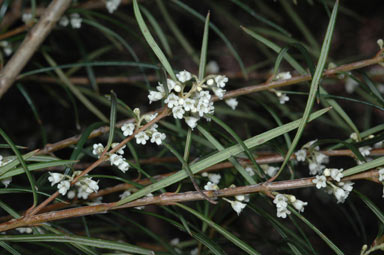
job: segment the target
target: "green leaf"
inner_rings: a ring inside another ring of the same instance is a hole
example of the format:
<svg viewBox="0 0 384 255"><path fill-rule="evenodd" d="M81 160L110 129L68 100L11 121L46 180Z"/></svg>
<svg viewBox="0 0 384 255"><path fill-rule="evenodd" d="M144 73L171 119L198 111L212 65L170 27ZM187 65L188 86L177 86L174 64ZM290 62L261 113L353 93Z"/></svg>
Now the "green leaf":
<svg viewBox="0 0 384 255"><path fill-rule="evenodd" d="M114 139L115 134L116 118L117 99L115 92L111 91L111 95L110 98L111 102L110 121L109 134L107 144L105 148L106 151L108 151Z"/></svg>
<svg viewBox="0 0 384 255"><path fill-rule="evenodd" d="M12 242L21 242L25 243L34 242L53 242L62 243L79 244L92 247L120 251L128 252L136 254L152 255L156 254L153 251L128 244L122 242L118 242L92 238L76 236L68 235L7 235L1 235L0 240Z"/></svg>
<svg viewBox="0 0 384 255"><path fill-rule="evenodd" d="M13 255L21 255L21 253L20 253L5 242L4 241L0 241L0 246L4 248L6 250Z"/></svg>
<svg viewBox="0 0 384 255"><path fill-rule="evenodd" d="M355 190L354 189L354 193L356 193L360 198L373 213L375 214L382 224L384 224L384 214L370 199L359 192Z"/></svg>
<svg viewBox="0 0 384 255"><path fill-rule="evenodd" d="M254 255L261 254L255 250L250 246L234 235L219 225L207 218L202 215L198 212L189 207L186 206L182 204L176 204L176 205L189 212L201 220L205 222L214 229L235 245L240 248L244 251L249 254Z"/></svg>
<svg viewBox="0 0 384 255"><path fill-rule="evenodd" d="M384 165L384 157L379 157L379 158L369 161L363 164L361 164L343 171L343 175L344 177L352 175L363 172L367 170L382 166Z"/></svg>
<svg viewBox="0 0 384 255"><path fill-rule="evenodd" d="M38 198L35 184L35 180L33 176L30 172L27 165L24 160L23 157L19 151L16 146L13 142L4 131L0 128L0 134L3 138L10 146L15 154L19 162L22 166L22 168L26 175L30 184L33 195L33 207L37 206ZM1 169L0 171L1 173Z"/></svg>
<svg viewBox="0 0 384 255"><path fill-rule="evenodd" d="M188 176L184 170L181 170L176 173L168 177L150 185L149 185L133 194L117 202L115 206L119 206L139 198L149 193L171 185L188 177ZM195 174L213 165L223 161L244 151L240 145L234 145L223 150L201 160L195 163L190 166L192 173ZM293 130L297 128L300 123L301 119L294 121L276 128L267 131L259 135L257 135L244 141L244 144L250 149L265 143L277 137ZM327 108L318 111L310 115L309 121L311 121L319 117L331 109Z"/></svg>
<svg viewBox="0 0 384 255"><path fill-rule="evenodd" d="M207 54L208 39L209 27L210 12L209 11L206 17L204 29L202 44L201 51L199 68L199 72L198 76L199 80L203 80L203 79L205 75L206 62Z"/></svg>
<svg viewBox="0 0 384 255"><path fill-rule="evenodd" d="M327 58L335 25L339 3L340 2L336 1L327 30L321 51L316 70L311 83L310 90L307 102L302 119L297 131L294 139L286 155L277 175L278 176L282 171L286 165L295 149L300 139L306 125L313 106L316 95L318 91L319 85L325 65Z"/></svg>
<svg viewBox="0 0 384 255"><path fill-rule="evenodd" d="M139 6L136 0L133 1L134 13L137 21L141 31L143 34L147 42L166 70L170 76L173 80L177 80L172 68L163 52L161 50L154 39L150 33L148 28L140 12Z"/></svg>

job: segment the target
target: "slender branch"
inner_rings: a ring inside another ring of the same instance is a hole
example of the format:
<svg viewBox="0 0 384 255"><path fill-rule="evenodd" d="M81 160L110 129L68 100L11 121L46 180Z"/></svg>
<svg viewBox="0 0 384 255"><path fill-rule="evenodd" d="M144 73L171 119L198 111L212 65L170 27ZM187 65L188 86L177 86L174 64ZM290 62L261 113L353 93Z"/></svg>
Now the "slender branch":
<svg viewBox="0 0 384 255"><path fill-rule="evenodd" d="M7 222L0 224L0 232L24 226L35 226L39 224L51 221L69 218L96 214L101 213L105 213L109 210L111 210L158 204L156 205L171 205L180 202L196 201L204 199L198 191L190 191L189 192L179 193L164 193L158 196L141 198L118 207L114 207L115 203L107 203L90 206L86 206L51 212L11 220ZM235 196L239 195L257 193L261 192L266 193L273 191L277 191L294 189L312 187L316 185L311 181L315 178L311 177L292 180L278 181L272 183L268 182L263 183L232 188L227 188L214 191L203 191L206 196L213 198ZM378 176L378 170L371 170L344 178L340 181L349 181L365 179L368 180L375 180Z"/></svg>
<svg viewBox="0 0 384 255"><path fill-rule="evenodd" d="M12 85L17 76L24 67L40 45L48 35L62 15L69 6L72 1L70 0L53 0L50 4L36 25L33 27L15 53L0 72L0 99Z"/></svg>

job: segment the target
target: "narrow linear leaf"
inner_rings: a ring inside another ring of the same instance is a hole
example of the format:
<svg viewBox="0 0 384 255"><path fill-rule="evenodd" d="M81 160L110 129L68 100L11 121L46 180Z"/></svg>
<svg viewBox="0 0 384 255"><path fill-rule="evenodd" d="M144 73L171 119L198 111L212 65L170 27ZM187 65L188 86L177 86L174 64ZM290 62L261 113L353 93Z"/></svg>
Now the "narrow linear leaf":
<svg viewBox="0 0 384 255"><path fill-rule="evenodd" d="M110 99L111 101L110 121L109 134L107 144L105 148L106 151L108 151L114 139L115 134L116 118L117 101L117 97L114 91L111 91Z"/></svg>
<svg viewBox="0 0 384 255"><path fill-rule="evenodd" d="M209 11L206 17L204 29L202 44L201 51L200 60L198 77L200 81L201 80L204 78L205 74L206 63L207 55L208 39L209 27L210 13Z"/></svg>

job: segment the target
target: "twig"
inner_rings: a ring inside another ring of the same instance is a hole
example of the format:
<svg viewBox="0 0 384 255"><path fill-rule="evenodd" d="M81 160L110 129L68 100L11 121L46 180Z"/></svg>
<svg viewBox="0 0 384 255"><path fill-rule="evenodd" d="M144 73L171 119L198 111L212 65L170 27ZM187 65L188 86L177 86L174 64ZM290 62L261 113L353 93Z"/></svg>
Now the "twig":
<svg viewBox="0 0 384 255"><path fill-rule="evenodd" d="M40 45L44 40L68 7L72 1L70 0L54 0L48 7L36 25L33 27L15 53L0 72L0 98L4 95L9 88L10 88L17 76L24 67Z"/></svg>
<svg viewBox="0 0 384 255"><path fill-rule="evenodd" d="M118 207L114 207L116 203L106 203L97 205L74 208L64 210L45 213L28 217L24 217L16 219L0 224L0 232L24 226L35 226L46 222L69 218L96 214L101 213L105 213L109 210L111 210L158 204L159 205L171 205L180 202L184 202L202 200L201 194L196 191L189 191L191 192L177 193L165 193L158 196L141 198ZM311 177L312 178L304 178L300 179L261 183L260 184L244 186L232 188L226 188L215 191L203 191L209 197L225 197L262 192L268 192L302 188L311 187L315 185L312 181L315 178ZM378 178L378 170L371 170L344 178L340 181L348 181L364 179L370 180Z"/></svg>

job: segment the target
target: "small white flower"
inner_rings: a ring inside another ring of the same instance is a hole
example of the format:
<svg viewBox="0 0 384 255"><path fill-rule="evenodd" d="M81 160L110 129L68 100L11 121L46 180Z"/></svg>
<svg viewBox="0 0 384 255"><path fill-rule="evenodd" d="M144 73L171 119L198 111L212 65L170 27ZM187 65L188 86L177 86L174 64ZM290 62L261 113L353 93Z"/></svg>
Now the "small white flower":
<svg viewBox="0 0 384 255"><path fill-rule="evenodd" d="M127 145L123 145L118 151L115 152L118 154L124 155L122 154L124 154L124 150L126 146ZM120 144L118 143L113 143L112 142L111 147L114 148L118 145Z"/></svg>
<svg viewBox="0 0 384 255"><path fill-rule="evenodd" d="M62 181L58 184L58 186L57 187L60 194L65 195L69 189L70 187L70 182L66 180Z"/></svg>
<svg viewBox="0 0 384 255"><path fill-rule="evenodd" d="M183 106L176 106L172 108L173 117L176 119L182 119L185 112L183 108L181 107Z"/></svg>
<svg viewBox="0 0 384 255"><path fill-rule="evenodd" d="M310 174L311 175L313 175L320 174L325 167L325 166L320 164L316 162L310 162L309 166Z"/></svg>
<svg viewBox="0 0 384 255"><path fill-rule="evenodd" d="M111 14L117 9L120 4L121 0L107 0L106 3L106 7L109 13Z"/></svg>
<svg viewBox="0 0 384 255"><path fill-rule="evenodd" d="M358 138L357 133L353 132L352 134L351 132L350 138L355 141L358 142Z"/></svg>
<svg viewBox="0 0 384 255"><path fill-rule="evenodd" d="M277 208L286 208L288 205L288 198L285 196L281 194L277 194L274 199L273 202L274 203L275 203Z"/></svg>
<svg viewBox="0 0 384 255"><path fill-rule="evenodd" d="M275 176L277 172L279 169L278 167L269 166L267 169L267 175L269 175L271 177Z"/></svg>
<svg viewBox="0 0 384 255"><path fill-rule="evenodd" d="M239 195L235 196L235 198L237 201L244 202L249 202L249 195L247 194L243 195Z"/></svg>
<svg viewBox="0 0 384 255"><path fill-rule="evenodd" d="M143 131L135 135L137 145L138 144L140 144L145 145L147 141L148 139L149 141L149 136L144 132Z"/></svg>
<svg viewBox="0 0 384 255"><path fill-rule="evenodd" d="M164 103L166 103L167 104L169 108L173 108L174 106L178 106L179 102L179 97L173 93L170 93L166 99L165 98Z"/></svg>
<svg viewBox="0 0 384 255"><path fill-rule="evenodd" d="M26 24L30 21L31 21L33 16L32 13L23 13L22 16L22 21Z"/></svg>
<svg viewBox="0 0 384 255"><path fill-rule="evenodd" d="M175 246L179 244L180 243L180 239L179 238L175 238L170 241L170 245Z"/></svg>
<svg viewBox="0 0 384 255"><path fill-rule="evenodd" d="M204 186L204 190L219 190L219 186L218 188L217 184L210 182L206 182L208 183Z"/></svg>
<svg viewBox="0 0 384 255"><path fill-rule="evenodd" d="M290 79L292 78L292 74L291 76L290 72L280 72L282 73L278 73L275 78L277 80L285 80Z"/></svg>
<svg viewBox="0 0 384 255"><path fill-rule="evenodd" d="M196 111L196 106L195 108L196 100L188 98L184 100L183 106L185 111L192 111L192 112Z"/></svg>
<svg viewBox="0 0 384 255"><path fill-rule="evenodd" d="M295 208L296 210L300 212L304 212L304 206L305 206L309 203L305 202L304 202L300 200L296 199L292 204Z"/></svg>
<svg viewBox="0 0 384 255"><path fill-rule="evenodd" d="M334 188L334 196L336 197L337 201L337 203L344 203L349 194L349 192L346 192L344 189L340 188Z"/></svg>
<svg viewBox="0 0 384 255"><path fill-rule="evenodd" d="M175 92L181 92L182 88L179 84L176 84L174 88Z"/></svg>
<svg viewBox="0 0 384 255"><path fill-rule="evenodd" d="M359 148L360 153L364 156L366 156L370 155L370 151L373 149L369 146L364 146Z"/></svg>
<svg viewBox="0 0 384 255"><path fill-rule="evenodd" d="M358 85L359 85L358 82L350 77L348 77L345 82L345 89L347 93L352 94L355 90Z"/></svg>
<svg viewBox="0 0 384 255"><path fill-rule="evenodd" d="M208 86L213 86L215 84L215 80L213 79L208 79L206 83L207 83Z"/></svg>
<svg viewBox="0 0 384 255"><path fill-rule="evenodd" d="M286 208L288 207L283 207L285 208L277 208L277 217L284 218L288 217L286 216L292 213Z"/></svg>
<svg viewBox="0 0 384 255"><path fill-rule="evenodd" d="M129 170L130 166L128 162L124 160L123 162L122 162L117 166L119 169L120 170L124 173L128 170Z"/></svg>
<svg viewBox="0 0 384 255"><path fill-rule="evenodd" d="M225 87L227 82L228 82L228 78L224 75L217 75L215 78L215 80L217 87L222 88L224 88Z"/></svg>
<svg viewBox="0 0 384 255"><path fill-rule="evenodd" d="M379 175L379 181L384 181L384 168L382 168L378 171Z"/></svg>
<svg viewBox="0 0 384 255"><path fill-rule="evenodd" d="M306 150L302 149L298 150L296 153L295 151L296 160L299 161L305 161L307 153Z"/></svg>
<svg viewBox="0 0 384 255"><path fill-rule="evenodd" d="M208 174L208 177L209 181L215 184L218 184L220 182L221 176L220 174L216 174L212 173L213 174Z"/></svg>
<svg viewBox="0 0 384 255"><path fill-rule="evenodd" d="M339 183L338 183L341 188L343 189L347 192L351 192L353 189L353 187L354 183L352 182L344 182L346 183L341 182Z"/></svg>
<svg viewBox="0 0 384 255"><path fill-rule="evenodd" d="M378 142L374 144L374 148L379 149L379 148L383 148L383 143L384 145L383 141L379 141L381 142Z"/></svg>
<svg viewBox="0 0 384 255"><path fill-rule="evenodd" d="M326 177L323 175L317 175L314 177L316 178L311 181L316 184L316 188L318 189L325 188L327 186L326 181Z"/></svg>
<svg viewBox="0 0 384 255"><path fill-rule="evenodd" d="M75 197L76 193L75 191L71 190L67 192L67 198L69 199L73 199Z"/></svg>
<svg viewBox="0 0 384 255"><path fill-rule="evenodd" d="M118 196L122 199L123 199L131 195L131 192L128 190L126 190L121 194Z"/></svg>
<svg viewBox="0 0 384 255"><path fill-rule="evenodd" d="M133 134L135 127L136 126L132 123L126 123L122 125L121 130L123 131L123 135L125 136L129 136Z"/></svg>
<svg viewBox="0 0 384 255"><path fill-rule="evenodd" d="M24 233L31 234L33 232L32 228L26 227L19 227L21 228L16 228L16 229L18 232L23 234Z"/></svg>
<svg viewBox="0 0 384 255"><path fill-rule="evenodd" d="M226 92L226 90L219 88L217 88L213 87L212 89L214 93L219 99L223 99L224 95Z"/></svg>
<svg viewBox="0 0 384 255"><path fill-rule="evenodd" d="M192 117L184 117L186 123L192 130L196 127L197 123L197 122L199 119L200 118Z"/></svg>
<svg viewBox="0 0 384 255"><path fill-rule="evenodd" d="M341 178L343 178L343 174L342 173L343 169L339 169L341 170L333 168L331 169L330 170L330 174L331 178L338 182L340 182Z"/></svg>
<svg viewBox="0 0 384 255"><path fill-rule="evenodd" d="M79 29L77 28L81 28L82 19L78 13L74 13L70 15L70 21L72 28Z"/></svg>
<svg viewBox="0 0 384 255"><path fill-rule="evenodd" d="M245 168L245 170L250 176L254 176L255 174L253 168L248 166L248 167Z"/></svg>
<svg viewBox="0 0 384 255"><path fill-rule="evenodd" d="M224 198L222 198L226 201L230 203L232 208L237 214L238 216L246 206L248 204L243 203L239 201L234 201Z"/></svg>
<svg viewBox="0 0 384 255"><path fill-rule="evenodd" d="M60 20L59 19L59 24L64 27L68 26L69 22L69 20L67 16L62 16Z"/></svg>
<svg viewBox="0 0 384 255"><path fill-rule="evenodd" d="M100 156L104 150L104 146L100 143L96 144L93 144L93 149L92 153L95 155Z"/></svg>
<svg viewBox="0 0 384 255"><path fill-rule="evenodd" d="M232 108L232 110L235 110L238 105L238 102L236 98L232 98L225 100L225 102L228 106Z"/></svg>
<svg viewBox="0 0 384 255"><path fill-rule="evenodd" d="M7 189L8 185L12 182L12 177L7 178L3 179L2 178L1 182Z"/></svg>
<svg viewBox="0 0 384 255"><path fill-rule="evenodd" d="M285 102L287 102L291 99L284 93L279 93L278 97L279 99L280 104L285 104Z"/></svg>
<svg viewBox="0 0 384 255"><path fill-rule="evenodd" d="M163 140L167 137L166 136L164 133L157 132L154 132L152 135L151 140L149 140L153 143L156 143L157 145L161 145Z"/></svg>
<svg viewBox="0 0 384 255"><path fill-rule="evenodd" d="M206 66L206 72L209 73L214 74L218 73L220 69L217 62L213 60L212 60L208 62Z"/></svg>
<svg viewBox="0 0 384 255"><path fill-rule="evenodd" d="M48 180L50 183L51 181L51 186L52 186L62 181L64 177L64 175L59 173L53 173L49 172L50 177L49 175Z"/></svg>
<svg viewBox="0 0 384 255"><path fill-rule="evenodd" d="M119 164L123 163L124 160L122 156L117 154L112 154L109 159L111 163L111 165L115 165L116 166L121 165Z"/></svg>
<svg viewBox="0 0 384 255"><path fill-rule="evenodd" d="M177 79L181 82L183 83L190 80L191 78L192 80L192 74L189 72L185 70L183 71L182 71L177 74L176 75Z"/></svg>
<svg viewBox="0 0 384 255"><path fill-rule="evenodd" d="M4 53L6 56L10 56L13 52L13 50L9 42L7 41L0 41L0 45L3 49Z"/></svg>
<svg viewBox="0 0 384 255"><path fill-rule="evenodd" d="M150 104L155 101L158 101L162 99L163 98L163 94L161 92L155 91L150 91L148 97L148 98L150 102Z"/></svg>

